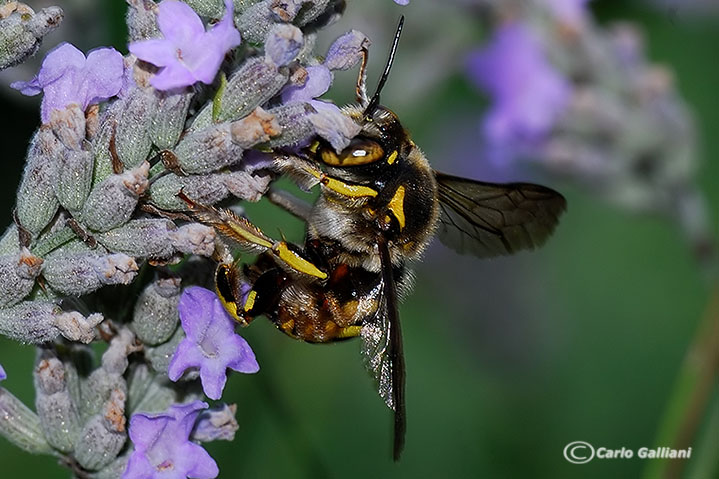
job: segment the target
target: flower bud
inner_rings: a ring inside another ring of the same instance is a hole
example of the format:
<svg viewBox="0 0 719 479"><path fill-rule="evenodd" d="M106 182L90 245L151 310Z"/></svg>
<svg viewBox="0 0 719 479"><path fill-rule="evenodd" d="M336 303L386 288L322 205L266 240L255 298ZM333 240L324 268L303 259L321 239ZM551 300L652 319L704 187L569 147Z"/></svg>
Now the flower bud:
<svg viewBox="0 0 719 479"><path fill-rule="evenodd" d="M281 129L274 116L258 106L251 114L237 121L233 122L230 126L230 131L233 142L244 149L248 149L257 144L269 141L271 137L281 134Z"/></svg>
<svg viewBox="0 0 719 479"><path fill-rule="evenodd" d="M157 14L158 8L156 3L151 0L127 0L128 5L128 9L126 17L130 42L138 41L161 36L157 25Z"/></svg>
<svg viewBox="0 0 719 479"><path fill-rule="evenodd" d="M101 412L103 406L111 397L113 391L119 390L127 394L127 384L123 375L128 366L128 356L139 350L140 346L136 343L134 334L128 328L123 328L111 341L109 347L102 356L101 367L94 370L82 385L82 393L83 403L81 410L86 418Z"/></svg>
<svg viewBox="0 0 719 479"><path fill-rule="evenodd" d="M233 404L229 405L223 403L219 405L201 412L196 421L195 427L191 435L192 440L200 442L208 442L218 440L233 441L239 426L235 417L237 406Z"/></svg>
<svg viewBox="0 0 719 479"><path fill-rule="evenodd" d="M276 14L269 7L274 3L273 0L264 0L245 9L235 17L235 24L241 35L244 42L259 44L263 42L270 28L275 25Z"/></svg>
<svg viewBox="0 0 719 479"><path fill-rule="evenodd" d="M148 285L142 292L135 305L131 327L139 339L146 344L155 345L165 342L171 337L177 327L179 319L178 308L180 293L180 286L181 280L177 277L158 280Z"/></svg>
<svg viewBox="0 0 719 479"><path fill-rule="evenodd" d="M29 408L16 397L5 389L0 387L0 434L16 446L28 452L35 454L52 454L52 449L43 435L39 417Z"/></svg>
<svg viewBox="0 0 719 479"><path fill-rule="evenodd" d="M6 255L11 253L15 253L19 251L19 239L17 226L14 224L10 224L7 228L5 232L0 240L0 255Z"/></svg>
<svg viewBox="0 0 719 479"><path fill-rule="evenodd" d="M83 427L74 450L74 457L82 467L88 470L98 470L109 464L114 460L126 441L125 399L127 394L121 389L116 389L111 392L108 400L104 403L101 413L92 416Z"/></svg>
<svg viewBox="0 0 719 479"><path fill-rule="evenodd" d="M39 344L55 339L60 333L55 324L58 316L64 313L53 301L24 301L5 309L0 309L0 333L8 338L25 343Z"/></svg>
<svg viewBox="0 0 719 479"><path fill-rule="evenodd" d="M265 50L266 58L279 67L286 65L295 59L301 50L303 45L303 36L301 30L293 25L289 24L278 24L273 26L268 35L265 44Z"/></svg>
<svg viewBox="0 0 719 479"><path fill-rule="evenodd" d="M32 10L21 4L11 2L8 7L15 9L4 12L8 17L0 19L0 70L13 66L22 62L29 56L36 52L43 37L55 29L63 19L63 12L61 8L54 6L46 8L35 14Z"/></svg>
<svg viewBox="0 0 719 479"><path fill-rule="evenodd" d="M156 373L149 368L145 363L133 363L130 369L127 382L128 388L128 395L126 407L129 416L137 410L137 406L147 393L148 389L154 378Z"/></svg>
<svg viewBox="0 0 719 479"><path fill-rule="evenodd" d="M81 209L89 193L92 184L93 168L93 156L91 152L87 151L83 151L65 150L64 154L60 159L58 167L58 180L55 186L55 194L61 205L70 211L77 211Z"/></svg>
<svg viewBox="0 0 719 479"><path fill-rule="evenodd" d="M158 98L157 104L155 110L152 114L151 121L148 129L148 133L153 143L160 149L168 149L175 146L184 128L189 107L192 98L195 93L191 90L179 93L175 92L171 93L156 91L155 94Z"/></svg>
<svg viewBox="0 0 719 479"><path fill-rule="evenodd" d="M9 306L18 302L30 293L35 283L35 278L40 274L43 262L42 259L31 254L27 248L23 248L23 250L15 254L0 256L0 308Z"/></svg>
<svg viewBox="0 0 719 479"><path fill-rule="evenodd" d="M304 7L299 11L294 23L301 27L302 27L318 19L321 15L325 13L330 3L330 0L311 0L303 3L310 3L309 7L302 6ZM328 20L335 20L335 18L331 18ZM330 23L329 21L325 23Z"/></svg>
<svg viewBox="0 0 719 479"><path fill-rule="evenodd" d="M363 33L356 30L351 31L339 37L330 47L326 56L324 65L331 70L347 70L354 67L362 58L362 52L368 48L371 42Z"/></svg>
<svg viewBox="0 0 719 479"><path fill-rule="evenodd" d="M129 284L134 278L138 270L138 266L133 258L121 253L102 255L94 251L76 253L59 250L47 255L44 273L44 277L51 288L63 294L79 296L97 290L103 285L120 284Z"/></svg>
<svg viewBox="0 0 719 479"><path fill-rule="evenodd" d="M216 101L219 102L219 110L217 115L216 122L221 122L235 120L246 116L258 106L262 105L277 94L288 80L288 74L285 70L280 71L274 63L266 61L262 56L246 60L236 72L231 75Z"/></svg>
<svg viewBox="0 0 719 479"><path fill-rule="evenodd" d="M201 16L212 18L221 18L224 12L224 4L222 0L185 0L186 3Z"/></svg>
<svg viewBox="0 0 719 479"><path fill-rule="evenodd" d="M149 190L149 200L159 208L172 211L184 211L188 209L187 204L178 198L177 194L182 190L187 196L202 204L214 204L227 196L228 191L218 174L202 175L178 176L174 174L167 174L152 183Z"/></svg>
<svg viewBox="0 0 719 479"><path fill-rule="evenodd" d="M91 191L82 210L81 217L84 224L93 230L103 232L109 230L127 222L135 209L140 195L144 193L148 186L147 176L149 172L149 163L143 162L137 167L124 173L110 176Z"/></svg>
<svg viewBox="0 0 719 479"><path fill-rule="evenodd" d="M170 234L177 229L174 223L170 220L155 218L131 220L119 227L106 232L94 235L97 241L111 251L124 253L137 258L166 258L172 255L175 251L170 239Z"/></svg>
<svg viewBox="0 0 719 479"><path fill-rule="evenodd" d="M39 234L51 221L57 211L59 204L54 192L54 185L58 182L57 171L57 159L62 153L63 147L49 128L41 127L35 134L31 141L27 157L27 162L17 196L17 216L22 226L35 235Z"/></svg>
<svg viewBox="0 0 719 479"><path fill-rule="evenodd" d="M157 412L166 410L168 407L177 402L178 398L178 394L173 384L169 380L164 372L158 373L153 372L154 380L150 383L141 399L131 411L132 413L139 412Z"/></svg>
<svg viewBox="0 0 719 479"><path fill-rule="evenodd" d="M81 148L86 135L86 126L85 113L78 104L71 104L62 109L53 109L50 113L50 118L48 125L52 130L55 135L66 149L78 152Z"/></svg>
<svg viewBox="0 0 719 479"><path fill-rule="evenodd" d="M94 188L108 177L114 173L112 164L111 145L115 132L117 118L122 110L124 103L121 101L115 101L110 103L101 115L99 130L92 140L91 145L91 150L94 156L94 169L92 187Z"/></svg>
<svg viewBox="0 0 719 479"><path fill-rule="evenodd" d="M293 102L270 109L269 112L274 115L276 120L282 129L282 133L278 136L271 139L268 146L275 148L292 145L296 145L306 140L315 135L315 128L310 119L310 115L314 114L314 110L309 103L301 102Z"/></svg>
<svg viewBox="0 0 719 479"><path fill-rule="evenodd" d="M148 157L152 143L148 131L157 102L153 89L147 89L136 87L129 90L122 99L123 107L118 119L115 132L115 143L118 156L126 168L133 168L141 164Z"/></svg>
<svg viewBox="0 0 719 479"><path fill-rule="evenodd" d="M272 180L272 176L268 173L263 171L252 173L242 170L237 170L224 173L220 175L221 178L229 192L236 197L247 201L256 202L266 193Z"/></svg>
<svg viewBox="0 0 719 479"><path fill-rule="evenodd" d="M36 394L36 408L44 434L49 444L63 452L70 452L73 448L75 439L80 428L78 411L72 400L66 385L64 367L61 361L48 352L43 352L33 372Z"/></svg>
<svg viewBox="0 0 719 479"><path fill-rule="evenodd" d="M168 341L155 347L146 347L145 352L145 356L149 361L152 368L157 372L167 374L168 367L171 359L180 342L185 336L184 331L180 328L176 328L175 332Z"/></svg>
<svg viewBox="0 0 719 479"><path fill-rule="evenodd" d="M231 128L230 123L220 123L187 135L179 143L173 151L182 170L187 174L207 173L212 172L240 161L243 151L242 147L232 141Z"/></svg>
<svg viewBox="0 0 719 479"><path fill-rule="evenodd" d="M213 228L197 223L191 223L182 226L175 231L170 233L170 240L177 251L187 254L194 254L208 257L212 255L215 249L215 242L216 236Z"/></svg>

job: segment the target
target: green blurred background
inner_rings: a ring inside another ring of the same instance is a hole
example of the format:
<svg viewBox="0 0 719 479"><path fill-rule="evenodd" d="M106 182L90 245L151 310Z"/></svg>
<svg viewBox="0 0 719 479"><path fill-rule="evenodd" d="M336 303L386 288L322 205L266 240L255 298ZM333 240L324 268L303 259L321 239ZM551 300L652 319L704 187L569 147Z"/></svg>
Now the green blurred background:
<svg viewBox="0 0 719 479"><path fill-rule="evenodd" d="M416 269L416 291L401 307L407 367L408 436L404 456L398 465L391 462L391 415L377 396L360 362L358 342L314 346L291 341L262 319L241 332L255 350L262 370L255 376L233 375L224 394L225 401L237 403L240 428L234 442L210 443L207 448L220 466L220 477L462 477L573 478L640 477L648 460L596 460L584 465L571 465L561 456L565 444L577 440L614 448L652 447L683 360L709 298L709 290L680 232L667 220L632 215L598 201L573 185L542 179L566 195L570 207L554 237L539 251L485 262L458 255L436 242ZM407 15L406 32L383 102L395 110L438 169L470 176L482 159L460 148L477 131L485 101L457 72L442 76L419 96L411 95L417 78L430 76L439 59L428 54L425 46L444 35L440 25L412 16L415 2L402 10L389 0L350 1L345 16L323 38L326 45L339 33L357 27L374 39L372 74L378 74L399 12ZM715 233L719 199L719 99L718 17L687 17L673 9L632 1L595 0L591 7L601 23L624 19L638 23L645 30L650 60L672 66L679 89L695 114L701 137L702 164L699 184L708 197ZM21 103L3 80L2 111L3 134L2 225L8 225L28 139L37 124L37 103ZM34 401L31 378L34 350L0 338L0 361L10 376L2 385L30 404ZM30 456L0 439L0 460L4 477L67 477L70 473L56 466L52 458ZM125 2L107 0L100 9L107 37L94 44L77 43L84 49L110 43L125 53L121 16ZM248 209L251 218L272 233L279 225L290 238L301 239L301 226L273 207L262 203ZM351 100L353 72L340 77L331 91L338 103ZM704 415L699 435L719 436L719 430L709 429ZM468 28L465 37L478 42L484 34ZM60 41L57 32L47 39L46 48ZM689 462L686 477L695 477ZM715 381L711 398L718 401Z"/></svg>

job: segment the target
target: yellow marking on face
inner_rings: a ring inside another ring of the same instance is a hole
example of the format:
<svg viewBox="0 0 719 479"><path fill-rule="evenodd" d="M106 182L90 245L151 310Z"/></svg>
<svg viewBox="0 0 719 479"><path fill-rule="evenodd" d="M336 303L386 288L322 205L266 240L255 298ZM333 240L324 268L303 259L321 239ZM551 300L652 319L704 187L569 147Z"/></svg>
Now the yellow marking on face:
<svg viewBox="0 0 719 479"><path fill-rule="evenodd" d="M394 195L390 201L388 206L390 211L391 211L397 220L400 226L400 230L404 228L405 224L404 203L405 190L404 186L399 186L396 191Z"/></svg>
<svg viewBox="0 0 719 479"><path fill-rule="evenodd" d="M322 279L327 278L327 274L318 269L315 265L303 258L293 251L289 249L286 242L279 242L273 247L273 251L286 263L296 270L303 273Z"/></svg>
<svg viewBox="0 0 719 479"><path fill-rule="evenodd" d="M387 159L387 163L391 165L395 162L398 156L398 151L396 150L389 155Z"/></svg>
<svg viewBox="0 0 719 479"><path fill-rule="evenodd" d="M249 293L246 301L243 308L245 312L247 312L251 310L254 306L256 299L257 293L255 290L251 290Z"/></svg>

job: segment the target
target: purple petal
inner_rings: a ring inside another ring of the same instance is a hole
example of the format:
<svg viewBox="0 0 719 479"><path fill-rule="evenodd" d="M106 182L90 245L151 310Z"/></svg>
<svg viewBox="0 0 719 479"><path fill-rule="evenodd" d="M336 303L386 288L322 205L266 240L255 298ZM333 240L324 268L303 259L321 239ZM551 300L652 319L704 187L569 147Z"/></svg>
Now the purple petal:
<svg viewBox="0 0 719 479"><path fill-rule="evenodd" d="M83 110L88 105L111 97L117 95L123 84L124 65L122 56L119 52L112 48L101 48L92 51L88 54L85 66L86 75L84 80L86 85L85 100L83 104Z"/></svg>
<svg viewBox="0 0 719 479"><path fill-rule="evenodd" d="M11 88L18 90L24 95L29 96L33 96L43 92L36 75L32 80L26 82L20 81L11 83Z"/></svg>
<svg viewBox="0 0 719 479"><path fill-rule="evenodd" d="M136 450L144 450L152 446L158 440L159 435L173 418L168 413L161 413L150 415L142 413L136 413L131 417L129 429L129 436L134 445Z"/></svg>
<svg viewBox="0 0 719 479"><path fill-rule="evenodd" d="M191 432L194 427L195 421L201 411L209 407L207 403L199 400L195 400L185 404L176 404L171 406L167 412L173 417L175 422L171 424L172 431L171 432L184 438L188 438Z"/></svg>
<svg viewBox="0 0 719 479"><path fill-rule="evenodd" d="M227 365L228 367L238 372L249 374L255 373L259 371L259 366L254 353L249 345L244 338L237 336L239 340L239 346L240 352L235 360Z"/></svg>
<svg viewBox="0 0 719 479"><path fill-rule="evenodd" d="M589 0L545 0L545 2L559 21L568 25L576 27L581 25L585 20L587 13L587 4Z"/></svg>
<svg viewBox="0 0 719 479"><path fill-rule="evenodd" d="M129 44L129 51L140 59L159 67L169 65L178 62L177 51L171 43L164 39L150 39L141 41L135 42Z"/></svg>
<svg viewBox="0 0 719 479"><path fill-rule="evenodd" d="M47 85L53 82L71 70L81 70L85 64L85 55L73 45L69 43L62 43L47 54L38 73L38 79L40 86L44 88Z"/></svg>
<svg viewBox="0 0 719 479"><path fill-rule="evenodd" d="M400 5L405 6L409 4L409 0L394 0L396 4Z"/></svg>
<svg viewBox="0 0 719 479"><path fill-rule="evenodd" d="M283 90L282 95L282 102L287 103L297 101L310 101L324 94L329 88L332 82L332 74L326 66L322 65L307 67L308 77L306 83L302 86L290 86Z"/></svg>
<svg viewBox="0 0 719 479"><path fill-rule="evenodd" d="M72 69L74 70L67 70L64 75L43 87L43 91L44 95L41 104L41 118L44 123L48 123L52 110L62 110L71 104L76 104L83 108L84 98L82 84L83 80L81 71Z"/></svg>
<svg viewBox="0 0 719 479"><path fill-rule="evenodd" d="M353 67L356 63L360 61L363 48L367 48L370 43L369 39L362 33L356 30L353 30L341 36L332 44L328 50L324 64L331 70L346 70Z"/></svg>
<svg viewBox="0 0 719 479"><path fill-rule="evenodd" d="M0 381L5 380L7 377L6 373L1 364L0 366Z"/></svg>
<svg viewBox="0 0 719 479"><path fill-rule="evenodd" d="M234 27L234 21L233 4L231 0L225 0L226 11L222 19L218 23L214 25L206 35L211 38L217 49L222 51L223 53L232 48L238 46L241 42L241 37L240 32Z"/></svg>
<svg viewBox="0 0 719 479"><path fill-rule="evenodd" d="M198 39L195 45L191 48L183 50L181 64L192 73L193 78L197 81L201 81L206 84L210 84L214 79L225 56L227 49L218 45L217 40L212 38L208 34Z"/></svg>
<svg viewBox="0 0 719 479"><path fill-rule="evenodd" d="M527 27L519 23L504 25L495 34L490 44L484 49L471 55L469 59L469 75L479 86L487 91L492 99L492 105L485 118L484 127L485 137L492 143L506 143L516 141L537 141L547 134L567 105L570 92L569 82L547 61L542 45Z"/></svg>
<svg viewBox="0 0 719 479"><path fill-rule="evenodd" d="M203 335L210 321L214 306L214 302L217 298L216 294L209 290L198 286L193 286L185 289L181 296L178 307L182 327L188 337L193 338L199 337Z"/></svg>
<svg viewBox="0 0 719 479"><path fill-rule="evenodd" d="M218 465L205 449L194 443L188 442L185 447L182 456L182 464L186 469L188 477L199 479L212 479L218 476L219 472Z"/></svg>
<svg viewBox="0 0 719 479"><path fill-rule="evenodd" d="M197 80L191 71L178 64L176 65L170 65L165 67L150 79L150 84L158 90L164 91L187 86L194 84Z"/></svg>
<svg viewBox="0 0 719 479"><path fill-rule="evenodd" d="M226 383L227 377L226 365L224 362L214 361L205 361L200 368L200 376L203 392L210 398L216 400L220 399Z"/></svg>
<svg viewBox="0 0 719 479"><path fill-rule="evenodd" d="M144 455L136 451L131 454L125 470L122 476L122 479L141 479L154 478L157 472L157 470L150 463L147 457Z"/></svg>
<svg viewBox="0 0 719 479"><path fill-rule="evenodd" d="M175 44L189 44L205 33L205 28L201 20L197 14L190 6L183 2L176 0L164 0L159 4L158 11L157 22L160 30L163 34L164 38Z"/></svg>
<svg viewBox="0 0 719 479"><path fill-rule="evenodd" d="M303 45L303 36L301 30L293 25L287 24L277 24L270 32L265 43L265 53L274 64L280 66L286 65L296 58L300 51Z"/></svg>
<svg viewBox="0 0 719 479"><path fill-rule="evenodd" d="M168 378L174 382L178 380L188 368L199 368L204 358L196 343L188 338L184 338L179 344L168 366Z"/></svg>

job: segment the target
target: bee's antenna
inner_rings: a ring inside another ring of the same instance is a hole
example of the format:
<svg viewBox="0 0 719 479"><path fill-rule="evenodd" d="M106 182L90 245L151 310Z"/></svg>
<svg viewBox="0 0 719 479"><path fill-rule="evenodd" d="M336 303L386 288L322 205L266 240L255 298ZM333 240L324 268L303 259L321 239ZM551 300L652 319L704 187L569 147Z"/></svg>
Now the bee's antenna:
<svg viewBox="0 0 719 479"><path fill-rule="evenodd" d="M373 95L364 112L365 121L370 121L374 112L379 104L380 97L380 93L389 75L391 67L393 63L395 55L397 49L403 26L404 20L404 16L401 15L397 28L393 43L389 55L385 69L378 83L378 85Z"/></svg>

